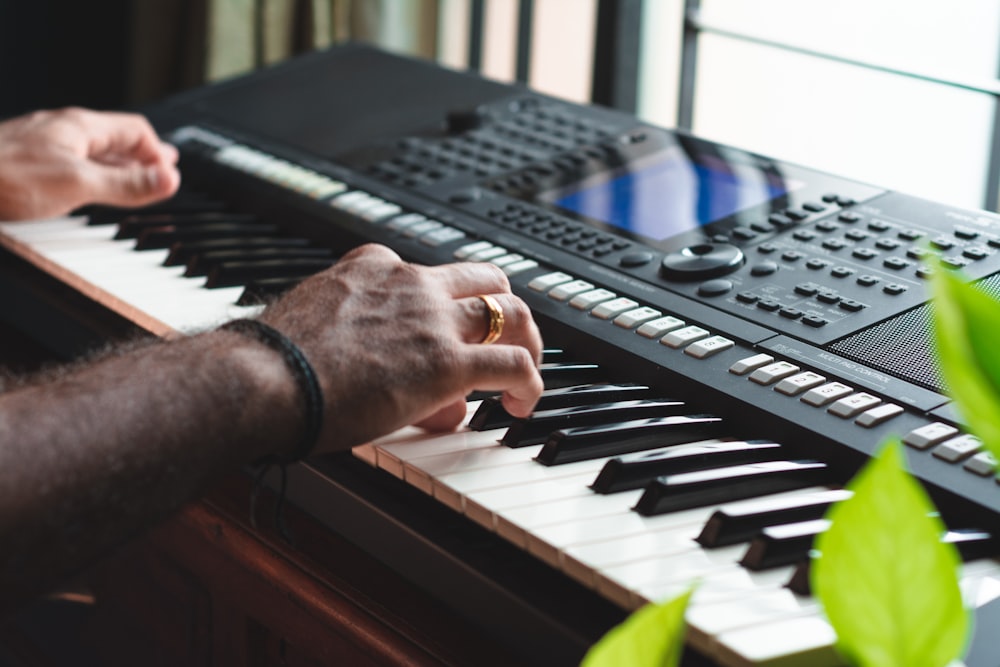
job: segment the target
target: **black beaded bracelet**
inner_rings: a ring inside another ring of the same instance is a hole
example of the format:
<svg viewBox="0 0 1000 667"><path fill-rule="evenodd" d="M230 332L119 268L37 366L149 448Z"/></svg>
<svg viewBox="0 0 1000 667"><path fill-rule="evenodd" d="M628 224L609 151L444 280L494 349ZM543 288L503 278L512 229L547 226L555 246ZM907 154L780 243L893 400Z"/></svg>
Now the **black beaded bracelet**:
<svg viewBox="0 0 1000 667"><path fill-rule="evenodd" d="M224 324L220 329L239 333L261 342L281 353L283 359L301 390L305 399L305 429L302 437L289 458L276 457L272 459L279 463L290 463L305 458L315 447L322 427L324 402L321 388L314 370L301 350L281 332L260 321L251 319L237 319Z"/></svg>

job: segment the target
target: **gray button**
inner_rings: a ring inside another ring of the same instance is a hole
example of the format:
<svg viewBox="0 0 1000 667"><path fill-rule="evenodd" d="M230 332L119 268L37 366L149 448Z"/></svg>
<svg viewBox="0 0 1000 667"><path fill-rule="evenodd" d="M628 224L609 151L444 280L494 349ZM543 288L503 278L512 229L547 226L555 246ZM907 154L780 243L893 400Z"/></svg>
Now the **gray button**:
<svg viewBox="0 0 1000 667"><path fill-rule="evenodd" d="M917 449L924 450L933 446L958 433L958 429L941 422L935 422L916 429L904 436L903 441L906 444Z"/></svg>
<svg viewBox="0 0 1000 667"><path fill-rule="evenodd" d="M948 440L937 446L932 452L934 456L953 463L961 461L969 457L981 448L981 441L973 435L963 435Z"/></svg>
<svg viewBox="0 0 1000 667"><path fill-rule="evenodd" d="M728 369L730 373L742 376L748 373L774 361L773 356L763 353L742 359L736 362Z"/></svg>
<svg viewBox="0 0 1000 667"><path fill-rule="evenodd" d="M660 339L660 343L666 346L677 349L696 341L709 336L710 332L698 326L692 325L674 331L665 335Z"/></svg>
<svg viewBox="0 0 1000 667"><path fill-rule="evenodd" d="M966 461L962 468L968 471L981 476L987 477L995 473L997 461L995 457L988 451L984 451L976 454Z"/></svg>
<svg viewBox="0 0 1000 667"><path fill-rule="evenodd" d="M769 385L796 373L800 371L799 367L785 361L779 361L759 368L750 375L749 379L758 384L765 385Z"/></svg>
<svg viewBox="0 0 1000 667"><path fill-rule="evenodd" d="M672 316L665 316L645 323L636 330L638 334L650 339L659 338L673 330L678 329L687 325L685 321Z"/></svg>
<svg viewBox="0 0 1000 667"><path fill-rule="evenodd" d="M849 395L855 391L852 388L839 382L832 382L810 390L800 400L815 407L820 407Z"/></svg>
<svg viewBox="0 0 1000 667"><path fill-rule="evenodd" d="M864 411L881 403L881 399L873 395L862 392L840 399L828 408L828 412L842 418L852 418Z"/></svg>
<svg viewBox="0 0 1000 667"><path fill-rule="evenodd" d="M794 396L819 385L827 381L825 377L811 371L808 371L786 378L775 386L775 391L790 396Z"/></svg>
<svg viewBox="0 0 1000 667"><path fill-rule="evenodd" d="M695 342L685 348L684 353L699 359L703 359L723 351L732 348L735 344L733 340L720 336L713 336L708 338Z"/></svg>
<svg viewBox="0 0 1000 667"><path fill-rule="evenodd" d="M896 404L888 403L890 404L884 404L868 410L859 415L855 421L856 424L866 428L870 428L879 425L904 412L903 408Z"/></svg>

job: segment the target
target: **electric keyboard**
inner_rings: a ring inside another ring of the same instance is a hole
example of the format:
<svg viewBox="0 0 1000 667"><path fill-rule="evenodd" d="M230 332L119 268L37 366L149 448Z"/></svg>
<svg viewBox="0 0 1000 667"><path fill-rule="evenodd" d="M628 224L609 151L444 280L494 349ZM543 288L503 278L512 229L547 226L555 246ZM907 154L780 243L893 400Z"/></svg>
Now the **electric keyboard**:
<svg viewBox="0 0 1000 667"><path fill-rule="evenodd" d="M1000 266L1000 218L990 213L962 211L648 125L612 110L584 107L359 46L346 46L168 100L148 112L159 130L181 149L186 192L175 201L135 213L94 208L63 220L0 224L0 245L146 331L162 336L191 333L259 311L265 301L361 242L382 242L415 262L489 261L503 268L515 291L530 305L550 346L543 369L548 391L532 422L512 422L485 400L470 404L470 427L435 438L407 429L355 450L353 460L315 460L291 469L289 499L498 634L515 633L527 660L572 663L603 630L646 601L675 596L695 577L701 581L688 616L690 645L722 665L837 665L832 634L801 582L809 547L827 507L845 496L840 487L888 435L903 436L912 472L928 487L967 559L962 584L970 604L984 607L996 597L1000 574L993 550L1000 500L991 459L963 429L943 390L930 353L926 286L931 255L996 291ZM463 562L462 550L395 507L389 482L405 487L514 546L527 580L551 579L523 592L492 564ZM367 480L390 496L377 501L357 480Z"/></svg>

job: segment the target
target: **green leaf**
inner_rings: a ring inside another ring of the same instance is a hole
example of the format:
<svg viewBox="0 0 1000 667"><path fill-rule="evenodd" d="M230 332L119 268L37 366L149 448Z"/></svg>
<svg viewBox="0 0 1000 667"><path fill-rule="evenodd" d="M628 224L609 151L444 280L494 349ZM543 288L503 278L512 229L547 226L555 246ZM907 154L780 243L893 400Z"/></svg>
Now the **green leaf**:
<svg viewBox="0 0 1000 667"><path fill-rule="evenodd" d="M608 631L584 656L581 667L620 667L624 665L631 667L676 667L679 663L685 632L684 616L693 588L685 593L667 602L646 605L632 614L621 624Z"/></svg>
<svg viewBox="0 0 1000 667"><path fill-rule="evenodd" d="M817 538L818 553L811 569L812 586L838 636L838 648L852 663L861 667L943 667L963 653L969 629L969 615L964 606L958 584L960 561L955 546L941 542L944 528L923 488L903 468L903 455L899 441L891 441L849 484L855 495L835 505L828 514L832 526Z"/></svg>
<svg viewBox="0 0 1000 667"><path fill-rule="evenodd" d="M935 343L943 379L968 429L983 441L985 447L1000 461L1000 346L994 336L1000 336L1000 303L974 286L965 283L958 277L947 271L938 271L935 278L934 321Z"/></svg>

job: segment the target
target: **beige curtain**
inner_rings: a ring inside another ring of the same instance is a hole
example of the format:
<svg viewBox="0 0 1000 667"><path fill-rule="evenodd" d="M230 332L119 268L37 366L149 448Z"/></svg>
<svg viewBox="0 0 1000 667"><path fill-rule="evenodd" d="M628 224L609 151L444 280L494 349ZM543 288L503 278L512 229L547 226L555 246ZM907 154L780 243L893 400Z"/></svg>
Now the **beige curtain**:
<svg viewBox="0 0 1000 667"><path fill-rule="evenodd" d="M142 104L178 90L237 75L278 62L288 57L345 40L368 41L392 50L430 58L435 57L437 45L438 0L135 0L133 6L132 59L129 65L129 98L133 104Z"/></svg>

